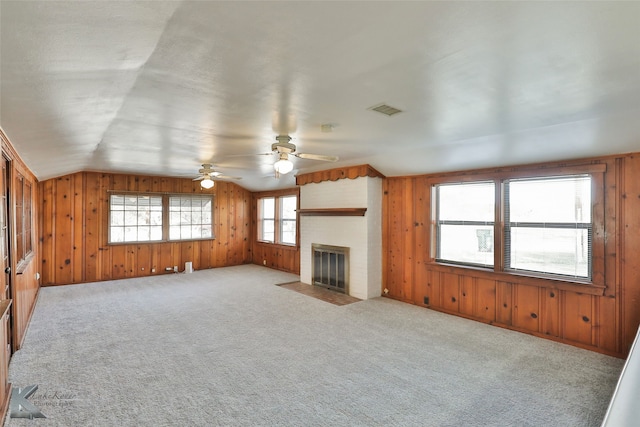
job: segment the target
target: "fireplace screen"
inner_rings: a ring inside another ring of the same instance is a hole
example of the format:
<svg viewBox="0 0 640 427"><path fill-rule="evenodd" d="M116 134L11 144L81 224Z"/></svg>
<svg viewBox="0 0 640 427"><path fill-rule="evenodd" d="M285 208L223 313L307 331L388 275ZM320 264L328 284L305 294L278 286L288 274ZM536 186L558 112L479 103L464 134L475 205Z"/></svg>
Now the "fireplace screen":
<svg viewBox="0 0 640 427"><path fill-rule="evenodd" d="M349 248L316 244L312 244L312 271L313 275L312 280L313 284L348 294L348 278Z"/></svg>

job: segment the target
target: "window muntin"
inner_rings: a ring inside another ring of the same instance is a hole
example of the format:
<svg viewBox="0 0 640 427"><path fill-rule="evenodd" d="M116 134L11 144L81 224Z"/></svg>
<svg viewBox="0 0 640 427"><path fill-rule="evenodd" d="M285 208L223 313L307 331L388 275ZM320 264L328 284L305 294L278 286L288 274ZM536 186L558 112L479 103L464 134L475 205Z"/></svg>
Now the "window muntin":
<svg viewBox="0 0 640 427"><path fill-rule="evenodd" d="M490 267L494 265L493 235L495 211L495 184L491 182L474 182L436 185L436 260L450 262Z"/></svg>
<svg viewBox="0 0 640 427"><path fill-rule="evenodd" d="M213 237L212 210L212 196L173 195L169 197L169 240L188 240L207 239Z"/></svg>
<svg viewBox="0 0 640 427"><path fill-rule="evenodd" d="M280 220L281 224L280 231L280 242L284 244L296 245L296 219L297 197L295 196L280 197Z"/></svg>
<svg viewBox="0 0 640 427"><path fill-rule="evenodd" d="M121 195L113 194L110 198L110 216L109 243L116 243L141 242L160 241L163 239L162 214L162 196L140 195L135 194L127 195Z"/></svg>
<svg viewBox="0 0 640 427"><path fill-rule="evenodd" d="M593 231L591 207L592 180L590 175L567 176L525 179L514 179L505 181L505 269L565 276L582 279L591 279L592 275L591 267Z"/></svg>
<svg viewBox="0 0 640 427"><path fill-rule="evenodd" d="M265 197L257 199L258 217L258 223L257 240L265 243L269 243L285 245L297 245L297 195L287 195L282 196Z"/></svg>
<svg viewBox="0 0 640 427"><path fill-rule="evenodd" d="M268 197L266 198L259 199L259 235L258 240L273 243L275 240L275 197Z"/></svg>

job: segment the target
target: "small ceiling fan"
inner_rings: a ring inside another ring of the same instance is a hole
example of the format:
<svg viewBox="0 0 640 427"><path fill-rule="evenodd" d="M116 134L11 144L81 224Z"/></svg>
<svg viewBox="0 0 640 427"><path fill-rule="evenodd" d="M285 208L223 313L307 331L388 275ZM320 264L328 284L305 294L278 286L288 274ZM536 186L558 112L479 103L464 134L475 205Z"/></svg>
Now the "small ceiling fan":
<svg viewBox="0 0 640 427"><path fill-rule="evenodd" d="M293 165L289 159L289 155L304 159L334 162L340 158L336 156L302 153L296 153L296 146L290 142L292 138L288 135L279 135L274 138L278 141L271 146L271 148L273 153L277 153L279 158L274 164L274 167L277 177L281 174L287 174L293 170Z"/></svg>
<svg viewBox="0 0 640 427"><path fill-rule="evenodd" d="M202 164L202 168L198 170L198 173L202 175L192 180L195 181L201 181L200 184L202 188L209 189L214 186L214 179L233 179L238 180L242 177L229 176L225 175L220 172L214 170L212 164L206 163Z"/></svg>

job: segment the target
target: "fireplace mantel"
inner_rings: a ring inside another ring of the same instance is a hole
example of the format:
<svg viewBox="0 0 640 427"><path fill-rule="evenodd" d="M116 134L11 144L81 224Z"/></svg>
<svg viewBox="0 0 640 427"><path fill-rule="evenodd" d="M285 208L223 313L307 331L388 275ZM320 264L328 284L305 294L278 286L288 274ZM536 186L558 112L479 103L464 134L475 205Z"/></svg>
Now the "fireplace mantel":
<svg viewBox="0 0 640 427"><path fill-rule="evenodd" d="M365 216L365 212L367 211L367 208L320 208L316 209L299 209L297 213L301 216Z"/></svg>

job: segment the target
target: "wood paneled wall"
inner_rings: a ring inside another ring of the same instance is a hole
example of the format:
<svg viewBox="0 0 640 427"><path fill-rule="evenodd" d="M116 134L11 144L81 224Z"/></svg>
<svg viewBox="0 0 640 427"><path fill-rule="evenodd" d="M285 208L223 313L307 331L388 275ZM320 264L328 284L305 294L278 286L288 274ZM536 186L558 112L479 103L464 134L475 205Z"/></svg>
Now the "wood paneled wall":
<svg viewBox="0 0 640 427"><path fill-rule="evenodd" d="M220 181L210 190L202 190L198 182L187 179L87 172L83 172L44 181L40 184L41 204L40 246L42 258L42 285L57 285L127 278L161 274L166 274L165 267L178 266L182 272L186 261L191 261L195 270L247 263L251 262L251 193L236 184ZM110 191L120 191L199 194L204 192L214 194L214 240L108 245L108 200Z"/></svg>
<svg viewBox="0 0 640 427"><path fill-rule="evenodd" d="M297 242L296 246L281 245L259 242L257 238L257 216L258 218L257 203L258 199L264 197L277 197L289 195L296 195L298 198L298 207L299 205L299 188L261 192L252 193L252 231L251 235L253 264L262 265L272 268L296 274L300 273L299 221L297 224Z"/></svg>
<svg viewBox="0 0 640 427"><path fill-rule="evenodd" d="M383 282L389 297L422 306L620 357L624 357L628 352L640 322L640 203L640 153L598 159L529 166L528 169L589 165L597 163L606 163L603 188L604 216L604 290L585 289L582 293L581 285L541 279L534 280L504 273L436 264L430 256L431 236L431 185L454 176L485 176L497 173L519 171L517 167L459 173L390 178L384 180L383 219Z"/></svg>
<svg viewBox="0 0 640 427"><path fill-rule="evenodd" d="M15 150L5 133L0 128L0 140L2 144L2 151L9 160L9 205L10 235L11 245L10 252L11 278L11 297L13 301L11 308L11 330L13 350L17 350L21 347L35 304L39 288L39 282L35 275L40 271L38 261L39 257L37 245L34 236L38 235L39 196L35 175L31 172ZM18 268L15 254L17 249L16 242L16 202L13 196L15 192L15 178L19 173L26 181L32 183L32 195L31 199L32 213L31 223L32 237L32 253Z"/></svg>

